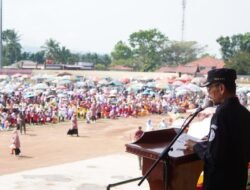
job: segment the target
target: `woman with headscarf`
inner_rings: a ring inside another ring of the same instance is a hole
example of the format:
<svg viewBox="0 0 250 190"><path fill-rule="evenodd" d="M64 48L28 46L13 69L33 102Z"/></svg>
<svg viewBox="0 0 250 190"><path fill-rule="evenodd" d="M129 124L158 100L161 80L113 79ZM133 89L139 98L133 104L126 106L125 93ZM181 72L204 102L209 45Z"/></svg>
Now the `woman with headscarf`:
<svg viewBox="0 0 250 190"><path fill-rule="evenodd" d="M15 130L14 129L13 134L11 138L11 146L10 144L11 154L14 155L15 153L16 157L18 154L19 156L21 152L20 149L20 140L19 135L17 130Z"/></svg>
<svg viewBox="0 0 250 190"><path fill-rule="evenodd" d="M75 134L78 136L79 136L78 133L78 128L77 115L74 113L71 118L71 128L68 130L67 135L71 135L71 136Z"/></svg>

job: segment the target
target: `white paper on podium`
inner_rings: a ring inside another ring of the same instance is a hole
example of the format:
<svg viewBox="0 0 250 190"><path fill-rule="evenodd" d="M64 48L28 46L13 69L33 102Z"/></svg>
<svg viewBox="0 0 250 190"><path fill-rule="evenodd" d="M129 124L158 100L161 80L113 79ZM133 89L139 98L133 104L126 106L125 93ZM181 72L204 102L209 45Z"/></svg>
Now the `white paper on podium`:
<svg viewBox="0 0 250 190"><path fill-rule="evenodd" d="M190 126L187 134L191 136L196 138L201 139L206 136L207 136L209 132L211 119L212 115L206 118L201 121L192 123Z"/></svg>
<svg viewBox="0 0 250 190"><path fill-rule="evenodd" d="M185 143L187 140L191 140L197 142L203 141L201 139L191 136L186 133L182 133L184 134L181 134L179 138L178 137L177 142L181 143Z"/></svg>
<svg viewBox="0 0 250 190"><path fill-rule="evenodd" d="M213 114L215 113L216 107L209 107L202 111L201 113L203 113L208 116L202 120L197 122L192 122L189 126L188 134L191 136L195 137L199 139L201 139L206 136L207 136L209 132L211 119Z"/></svg>
<svg viewBox="0 0 250 190"><path fill-rule="evenodd" d="M175 144L178 150L179 149L186 149L186 145L185 147L186 141L191 140L197 142L201 142L202 140L198 138L191 136L186 133L183 133L183 135L182 133L176 141Z"/></svg>

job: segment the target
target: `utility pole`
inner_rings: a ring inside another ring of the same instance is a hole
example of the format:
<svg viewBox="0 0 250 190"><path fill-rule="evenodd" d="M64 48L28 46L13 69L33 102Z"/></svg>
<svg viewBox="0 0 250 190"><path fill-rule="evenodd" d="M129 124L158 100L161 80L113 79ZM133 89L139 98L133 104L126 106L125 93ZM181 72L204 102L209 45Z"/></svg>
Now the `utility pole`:
<svg viewBox="0 0 250 190"><path fill-rule="evenodd" d="M186 0L182 0L182 18L181 33L181 41L184 41L185 27L185 14L186 4Z"/></svg>
<svg viewBox="0 0 250 190"><path fill-rule="evenodd" d="M2 0L0 0L0 69L2 69L2 63L3 59L2 54L3 50L2 52Z"/></svg>

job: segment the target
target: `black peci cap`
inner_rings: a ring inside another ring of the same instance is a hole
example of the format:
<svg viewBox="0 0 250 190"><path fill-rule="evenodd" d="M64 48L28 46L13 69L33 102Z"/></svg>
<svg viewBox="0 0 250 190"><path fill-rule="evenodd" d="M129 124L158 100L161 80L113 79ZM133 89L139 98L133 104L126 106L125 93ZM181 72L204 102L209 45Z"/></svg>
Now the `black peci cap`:
<svg viewBox="0 0 250 190"><path fill-rule="evenodd" d="M220 83L234 83L237 77L236 72L234 69L222 68L220 69L213 69L209 71L208 70L208 74L207 79L205 83L201 84L201 87L206 87L213 83L219 82Z"/></svg>

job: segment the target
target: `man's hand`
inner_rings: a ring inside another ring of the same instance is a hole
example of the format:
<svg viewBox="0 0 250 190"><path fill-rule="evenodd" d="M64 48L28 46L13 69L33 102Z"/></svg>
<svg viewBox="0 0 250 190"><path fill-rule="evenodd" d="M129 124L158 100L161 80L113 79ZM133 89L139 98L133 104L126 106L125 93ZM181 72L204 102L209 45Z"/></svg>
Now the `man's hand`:
<svg viewBox="0 0 250 190"><path fill-rule="evenodd" d="M208 136L204 136L201 140L206 141L208 141Z"/></svg>
<svg viewBox="0 0 250 190"><path fill-rule="evenodd" d="M193 147L197 142L191 140L187 140L185 144L183 145L185 146L187 150L193 151Z"/></svg>

